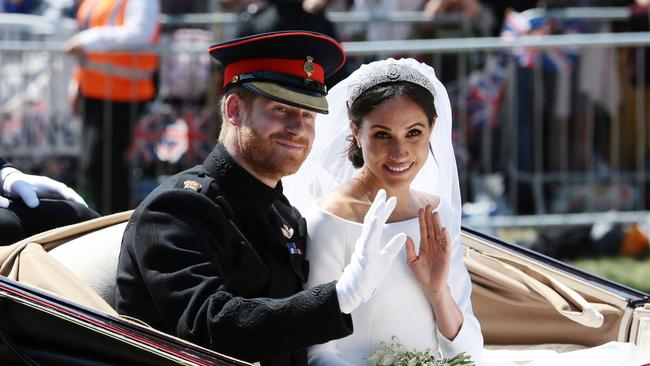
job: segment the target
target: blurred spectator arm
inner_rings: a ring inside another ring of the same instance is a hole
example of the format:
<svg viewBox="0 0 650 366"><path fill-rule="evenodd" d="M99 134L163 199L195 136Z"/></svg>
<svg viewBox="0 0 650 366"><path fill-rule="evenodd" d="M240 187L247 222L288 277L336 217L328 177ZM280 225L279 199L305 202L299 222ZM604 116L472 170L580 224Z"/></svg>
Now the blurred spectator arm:
<svg viewBox="0 0 650 366"><path fill-rule="evenodd" d="M110 26L94 27L81 31L69 41L68 49L80 48L85 52L120 50L133 49L151 44L151 39L156 33L160 11L160 6L158 0L131 0L126 4L124 25L120 26Z"/></svg>
<svg viewBox="0 0 650 366"><path fill-rule="evenodd" d="M306 12L314 14L320 13L321 12L328 7L331 1L332 0L303 0L302 5L303 3L303 8Z"/></svg>
<svg viewBox="0 0 650 366"><path fill-rule="evenodd" d="M424 11L435 16L446 13L461 13L471 17L477 17L481 15L482 7L478 0L428 0L423 7Z"/></svg>

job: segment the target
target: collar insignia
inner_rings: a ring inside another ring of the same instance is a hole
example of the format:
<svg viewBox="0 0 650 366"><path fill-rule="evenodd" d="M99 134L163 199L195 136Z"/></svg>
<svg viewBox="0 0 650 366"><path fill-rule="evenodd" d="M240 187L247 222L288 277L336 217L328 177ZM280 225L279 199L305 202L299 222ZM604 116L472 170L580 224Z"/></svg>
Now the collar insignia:
<svg viewBox="0 0 650 366"><path fill-rule="evenodd" d="M199 193L202 188L202 186L199 182L192 180L185 180L183 183L183 189L190 189L195 191Z"/></svg>
<svg viewBox="0 0 650 366"><path fill-rule="evenodd" d="M283 224L281 228L282 233L287 239L291 239L293 236L294 232L293 228L289 227L287 224Z"/></svg>
<svg viewBox="0 0 650 366"><path fill-rule="evenodd" d="M315 70L313 62L313 58L312 56L308 56L306 57L306 61L304 64L303 69L305 72L308 78L310 78L312 74L313 74Z"/></svg>

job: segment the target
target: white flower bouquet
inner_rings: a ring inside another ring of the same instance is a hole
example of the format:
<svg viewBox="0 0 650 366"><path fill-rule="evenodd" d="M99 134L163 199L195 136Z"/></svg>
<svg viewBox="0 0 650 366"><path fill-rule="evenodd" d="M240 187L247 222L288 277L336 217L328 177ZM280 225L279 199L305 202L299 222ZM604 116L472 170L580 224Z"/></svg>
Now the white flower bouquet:
<svg viewBox="0 0 650 366"><path fill-rule="evenodd" d="M394 336L390 345L383 342L381 344L368 359L368 366L474 366L475 364L467 353L463 352L451 358L445 358L439 350L435 356L429 348L423 351L419 351L415 349L409 350L399 342L398 338Z"/></svg>

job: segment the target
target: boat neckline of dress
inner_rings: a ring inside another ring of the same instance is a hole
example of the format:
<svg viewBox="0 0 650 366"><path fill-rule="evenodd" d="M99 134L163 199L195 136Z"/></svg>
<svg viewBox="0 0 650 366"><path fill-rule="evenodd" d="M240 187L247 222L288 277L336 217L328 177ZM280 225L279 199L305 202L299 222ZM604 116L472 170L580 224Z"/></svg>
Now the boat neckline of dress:
<svg viewBox="0 0 650 366"><path fill-rule="evenodd" d="M313 204L317 209L323 213L330 216L347 223L360 226L363 226L363 223L350 220L343 218L326 210L317 204ZM398 224L403 223L407 223L414 220L418 220L418 216L411 218L398 221L386 222L384 225ZM438 206L434 207L433 211L437 211L441 206L442 198L438 195L432 195L438 198Z"/></svg>

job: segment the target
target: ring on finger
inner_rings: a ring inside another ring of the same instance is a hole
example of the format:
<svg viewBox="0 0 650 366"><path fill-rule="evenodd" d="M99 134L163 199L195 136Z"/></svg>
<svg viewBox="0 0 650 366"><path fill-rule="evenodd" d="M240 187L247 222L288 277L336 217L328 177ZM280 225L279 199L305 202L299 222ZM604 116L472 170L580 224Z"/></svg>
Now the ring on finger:
<svg viewBox="0 0 650 366"><path fill-rule="evenodd" d="M436 244L440 245L444 245L446 244L446 240L444 239L437 239L436 242Z"/></svg>

